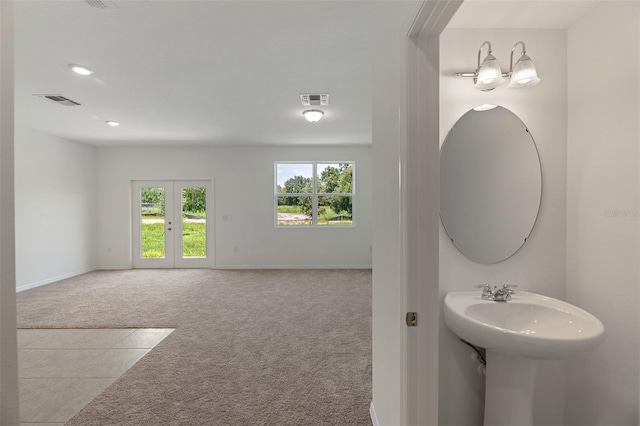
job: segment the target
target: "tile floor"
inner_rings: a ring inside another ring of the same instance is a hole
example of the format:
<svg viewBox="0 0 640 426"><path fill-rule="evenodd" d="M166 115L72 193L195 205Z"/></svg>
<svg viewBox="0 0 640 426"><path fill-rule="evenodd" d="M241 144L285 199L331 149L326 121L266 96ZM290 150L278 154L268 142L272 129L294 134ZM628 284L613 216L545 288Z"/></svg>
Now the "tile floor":
<svg viewBox="0 0 640 426"><path fill-rule="evenodd" d="M20 426L61 426L76 414L175 329L18 329L19 384L20 388Z"/></svg>

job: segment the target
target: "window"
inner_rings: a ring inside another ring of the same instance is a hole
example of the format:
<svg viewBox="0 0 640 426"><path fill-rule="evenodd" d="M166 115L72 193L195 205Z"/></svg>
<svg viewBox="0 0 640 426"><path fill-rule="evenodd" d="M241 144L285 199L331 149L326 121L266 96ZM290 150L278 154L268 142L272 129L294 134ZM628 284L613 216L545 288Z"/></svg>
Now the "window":
<svg viewBox="0 0 640 426"><path fill-rule="evenodd" d="M324 227L343 226L353 226L354 172L355 162L275 162L275 194L276 226L320 226Z"/></svg>

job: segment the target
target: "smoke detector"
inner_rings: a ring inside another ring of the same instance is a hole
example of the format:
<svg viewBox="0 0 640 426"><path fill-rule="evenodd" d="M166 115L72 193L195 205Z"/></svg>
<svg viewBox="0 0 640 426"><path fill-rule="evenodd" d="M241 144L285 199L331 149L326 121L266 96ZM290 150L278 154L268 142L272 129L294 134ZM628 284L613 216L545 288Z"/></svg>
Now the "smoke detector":
<svg viewBox="0 0 640 426"><path fill-rule="evenodd" d="M301 94L300 99L303 106L325 106L329 104L329 94Z"/></svg>
<svg viewBox="0 0 640 426"><path fill-rule="evenodd" d="M80 106L81 104L63 96L58 94L37 94L33 96L35 96L43 98L61 105L68 106Z"/></svg>

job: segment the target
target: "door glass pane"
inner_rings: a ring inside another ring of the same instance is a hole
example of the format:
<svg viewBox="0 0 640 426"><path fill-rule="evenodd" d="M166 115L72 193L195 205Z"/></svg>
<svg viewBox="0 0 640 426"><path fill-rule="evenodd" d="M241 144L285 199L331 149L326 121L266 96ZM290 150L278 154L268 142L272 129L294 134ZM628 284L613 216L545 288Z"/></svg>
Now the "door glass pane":
<svg viewBox="0 0 640 426"><path fill-rule="evenodd" d="M140 194L141 204L141 252L142 258L165 258L165 193L164 188L158 187L143 187Z"/></svg>
<svg viewBox="0 0 640 426"><path fill-rule="evenodd" d="M206 246L206 187L182 187L182 245L183 249L182 257L207 257Z"/></svg>

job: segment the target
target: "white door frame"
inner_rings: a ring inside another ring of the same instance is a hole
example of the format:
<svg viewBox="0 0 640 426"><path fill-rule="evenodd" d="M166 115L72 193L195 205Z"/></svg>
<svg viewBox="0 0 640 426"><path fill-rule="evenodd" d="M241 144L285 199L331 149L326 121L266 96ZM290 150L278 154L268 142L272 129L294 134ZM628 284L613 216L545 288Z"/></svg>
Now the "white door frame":
<svg viewBox="0 0 640 426"><path fill-rule="evenodd" d="M404 425L438 425L438 394L440 301L439 286L439 82L440 75L439 56L439 36L462 3L454 0L427 0L423 4L408 32L405 55L407 87L406 138L403 158L404 170L402 190L404 250L403 294L406 312L418 312L418 327L403 327L405 358L403 397L405 410Z"/></svg>
<svg viewBox="0 0 640 426"><path fill-rule="evenodd" d="M162 180L132 180L132 262L133 268L212 268L214 264L214 251L213 216L214 218L213 203L212 181L207 179L187 180L178 179ZM179 195L183 187L206 187L207 215L209 219L206 223L206 240L207 254L206 258L182 258L182 205ZM142 258L140 250L141 230L139 221L141 216L140 189L144 187L161 187L165 189L165 258Z"/></svg>
<svg viewBox="0 0 640 426"><path fill-rule="evenodd" d="M18 370L16 315L16 294L14 184L15 180L14 171L14 1L0 1L0 171L0 233L2 237L0 241L0 405L0 425L17 425L19 421Z"/></svg>

